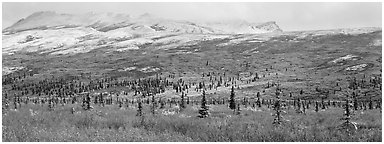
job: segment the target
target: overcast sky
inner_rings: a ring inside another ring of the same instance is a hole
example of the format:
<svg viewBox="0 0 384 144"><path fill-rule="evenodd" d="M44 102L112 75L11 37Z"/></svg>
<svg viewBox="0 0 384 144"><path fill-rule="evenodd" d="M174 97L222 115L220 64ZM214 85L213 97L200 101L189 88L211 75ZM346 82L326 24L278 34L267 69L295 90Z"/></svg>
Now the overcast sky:
<svg viewBox="0 0 384 144"><path fill-rule="evenodd" d="M93 3L63 3L54 2L50 3L2 3L2 29L11 25L20 19L26 17L34 12L41 11L55 11L59 13L68 13L107 12L126 13L135 16L145 13L149 13L160 17L183 20L209 20L232 19L243 19L252 22L257 22L276 21L280 28L285 31L300 30L330 29L339 28L368 27L381 27L382 7L382 3L291 3L227 3L161 3L103 3L99 2Z"/></svg>

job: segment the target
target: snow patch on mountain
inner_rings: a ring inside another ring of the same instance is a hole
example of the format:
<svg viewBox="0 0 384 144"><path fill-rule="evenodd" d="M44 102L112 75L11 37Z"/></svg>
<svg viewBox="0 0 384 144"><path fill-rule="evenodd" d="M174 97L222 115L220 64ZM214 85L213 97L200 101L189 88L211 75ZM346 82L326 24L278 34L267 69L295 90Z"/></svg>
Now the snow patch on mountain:
<svg viewBox="0 0 384 144"><path fill-rule="evenodd" d="M350 66L352 67L348 67L344 70L349 71L360 71L365 70L363 69L369 65L367 64L358 64L360 65Z"/></svg>
<svg viewBox="0 0 384 144"><path fill-rule="evenodd" d="M381 28L377 27L366 27L362 28L350 28L338 29L320 30L302 31L285 32L284 34L288 35L292 35L297 36L298 39L302 39L308 36L315 36L334 35L338 34L353 35L357 35L361 34L370 33L377 31L381 31Z"/></svg>
<svg viewBox="0 0 384 144"><path fill-rule="evenodd" d="M330 62L334 63L338 63L349 60L357 60L355 59L359 57L358 56L350 54L347 55L339 58L338 58Z"/></svg>
<svg viewBox="0 0 384 144"><path fill-rule="evenodd" d="M381 39L377 39L373 41L370 45L375 46L382 46L382 40Z"/></svg>
<svg viewBox="0 0 384 144"><path fill-rule="evenodd" d="M5 75L9 74L16 71L23 69L25 67L13 67L3 66L2 69L2 74Z"/></svg>
<svg viewBox="0 0 384 144"><path fill-rule="evenodd" d="M140 71L144 73L155 72L160 70L160 68L150 66L148 67L142 68L138 71Z"/></svg>
<svg viewBox="0 0 384 144"><path fill-rule="evenodd" d="M252 42L250 43L257 42L264 42L269 40L274 36L270 35L266 35L261 34L257 35L248 35L232 36L229 41L230 42L218 44L217 46L221 46L234 45L245 42Z"/></svg>
<svg viewBox="0 0 384 144"><path fill-rule="evenodd" d="M84 28L72 28L68 29L48 30L40 30L26 31L15 34L15 36L3 38L3 42L2 45L3 49L3 53L9 53L17 51L33 52L42 51L48 51L56 49L64 49L72 46L80 42L80 37L91 34L96 34L99 32L94 31ZM27 42L21 43L31 36L39 38Z"/></svg>

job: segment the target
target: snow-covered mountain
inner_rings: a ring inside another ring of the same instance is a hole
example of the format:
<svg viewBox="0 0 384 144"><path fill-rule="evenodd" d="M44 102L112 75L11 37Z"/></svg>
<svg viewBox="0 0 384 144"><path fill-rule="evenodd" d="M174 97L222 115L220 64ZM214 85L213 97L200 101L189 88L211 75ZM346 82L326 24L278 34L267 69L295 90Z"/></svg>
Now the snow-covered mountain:
<svg viewBox="0 0 384 144"><path fill-rule="evenodd" d="M213 34L252 34L257 33L280 32L282 31L275 22L257 23L251 23L244 21L220 22L200 23L188 21L181 21L165 19L156 17L149 14L145 14L138 17L132 17L126 14L104 13L90 13L74 15L75 14L61 14L50 11L45 11L41 12L37 12L25 18L20 20L11 26L3 30L3 33L15 33L28 30L45 29L74 28L72 27L90 27L102 32L124 28L126 30L136 33L164 32L181 33L190 33Z"/></svg>
<svg viewBox="0 0 384 144"><path fill-rule="evenodd" d="M250 34L259 33L278 32L282 32L282 31L279 27L274 21L262 23L250 23L246 21L242 20L224 20L226 21L214 22L209 22L201 23L201 25L215 29L217 31L222 31L223 33L238 34Z"/></svg>
<svg viewBox="0 0 384 144"><path fill-rule="evenodd" d="M68 55L82 53L86 53L96 49L101 49L112 52L127 52L150 46L152 49L169 49L181 47L191 47L205 41L216 40L224 42L216 46L235 45L242 42L264 42L275 36L284 35L291 35L299 39L308 36L336 34L358 34L381 30L381 28L342 29L334 30L311 31L291 32L283 32L275 22L257 23L251 23L241 20L230 20L218 22L195 22L170 20L156 17L149 14L145 14L137 17L131 17L130 15L109 13L88 13L76 15L68 14L60 14L53 12L37 12L3 30L2 41L2 54L11 55L20 52L32 52L41 54L60 55Z"/></svg>
<svg viewBox="0 0 384 144"><path fill-rule="evenodd" d="M53 55L84 53L100 48L110 48L114 51L123 51L139 49L145 45L156 45L156 48L160 48L165 49L180 46L192 45L205 40L220 39L231 37L235 34L253 34L260 33L281 32L281 30L274 22L270 22L257 24L238 20L207 23L164 19L149 14L145 14L135 17L126 14L106 13L65 14L48 11L37 12L25 18L20 20L8 28L3 29L2 44L2 50L3 54L12 54L16 52L37 52L41 54L47 53Z"/></svg>

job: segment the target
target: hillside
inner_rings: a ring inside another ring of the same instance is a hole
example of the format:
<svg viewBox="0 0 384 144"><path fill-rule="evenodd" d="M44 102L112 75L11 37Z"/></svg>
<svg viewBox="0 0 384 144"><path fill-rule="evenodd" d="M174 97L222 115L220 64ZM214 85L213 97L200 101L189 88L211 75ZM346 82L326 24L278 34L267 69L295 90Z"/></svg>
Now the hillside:
<svg viewBox="0 0 384 144"><path fill-rule="evenodd" d="M41 12L36 12L25 18L20 20L13 25L3 30L3 33L14 33L31 30L56 29L82 27L88 27L103 32L120 29L128 29L132 32L139 33L164 32L181 33L198 33L202 34L206 33L213 34L232 34L253 33L278 32L282 31L275 22L257 23L251 23L244 21L242 23L232 22L231 23L225 22L220 22L199 24L199 23L187 21L181 21L159 18L149 14L144 14L137 17L130 17L130 15L110 13L90 13L74 15L75 14L61 14L49 11L45 11Z"/></svg>
<svg viewBox="0 0 384 144"><path fill-rule="evenodd" d="M23 68L37 70L38 74L24 81L31 81L39 80L49 77L62 77L88 75L94 79L106 77L137 79L158 74L166 75L170 74L198 82L201 74L212 73L225 73L229 76L236 76L240 74L252 73L244 77L244 81L252 77L254 73L262 74L266 79L257 83L250 84L246 83L239 85L245 88L257 88L250 91L261 91L261 86L269 82L280 81L284 88L294 93L301 89L309 89L306 96L314 97L316 87L331 89L336 81L346 80L350 75L381 75L381 28L362 28L274 33L254 34L215 34L193 33L153 32L143 34L132 32L130 28L121 28L103 32L88 27L68 28L40 30L36 29L3 35L3 75ZM269 98L270 90L262 94ZM174 93L167 96L178 95ZM228 89L223 89L226 94ZM332 98L338 98L335 94ZM209 65L205 65L208 61Z"/></svg>

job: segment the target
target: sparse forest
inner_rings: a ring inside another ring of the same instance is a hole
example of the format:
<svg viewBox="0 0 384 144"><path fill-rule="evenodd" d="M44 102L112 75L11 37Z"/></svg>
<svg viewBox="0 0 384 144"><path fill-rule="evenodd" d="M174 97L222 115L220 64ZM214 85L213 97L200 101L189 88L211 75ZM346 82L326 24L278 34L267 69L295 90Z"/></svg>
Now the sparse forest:
<svg viewBox="0 0 384 144"><path fill-rule="evenodd" d="M35 52L16 52L12 54L3 54L2 97L2 142L68 141L123 142L137 141L214 142L374 142L382 142L382 103L381 30L357 34L322 34L316 31L305 33L298 32L258 35L235 35L231 38L202 40L190 45L177 45L171 48L161 48L161 44L146 44L137 49L126 52L112 51L113 46L108 46L70 55L53 55ZM26 43L38 39L28 35ZM155 25L156 30L161 31L165 28ZM232 42L240 39L247 39L239 42ZM376 41L380 38L380 46Z"/></svg>

